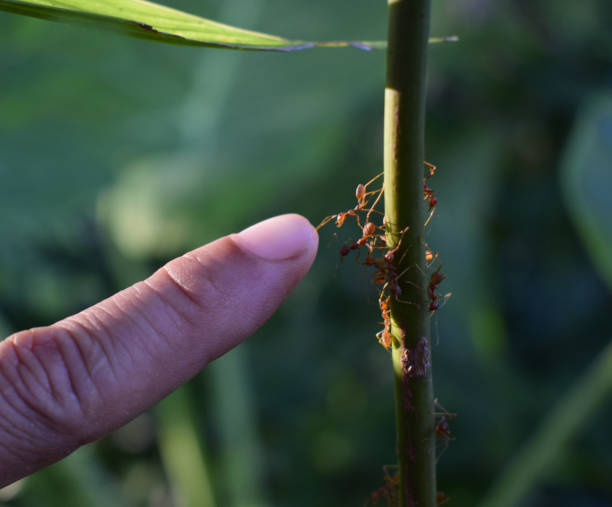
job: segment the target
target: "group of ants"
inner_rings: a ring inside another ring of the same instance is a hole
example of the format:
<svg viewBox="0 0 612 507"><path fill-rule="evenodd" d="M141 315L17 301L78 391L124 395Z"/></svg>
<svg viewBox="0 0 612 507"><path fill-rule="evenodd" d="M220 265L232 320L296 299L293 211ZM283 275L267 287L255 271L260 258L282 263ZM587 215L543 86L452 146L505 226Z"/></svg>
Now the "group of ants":
<svg viewBox="0 0 612 507"><path fill-rule="evenodd" d="M391 247L387 241L388 229L384 213L376 209L384 193L384 184L376 190L369 190L370 186L384 174L380 173L365 184L358 184L355 193L357 204L352 208L327 217L317 226L317 230L333 220L338 228L342 227L349 218L353 218L362 233L357 240L343 244L340 249L341 260L345 258L353 251L357 251L358 262L363 250L366 256L360 262L367 267L374 268L375 272L372 281L380 287L378 301L383 321L383 329L376 334L379 343L387 350L392 346L391 311L390 306L391 296L397 302L410 304L420 309L420 305L402 299L401 277L413 268L422 269L414 264L400 271L405 253L397 259L405 233L409 230L409 226L397 233L397 242ZM451 294L442 295L438 291L438 287L442 281L446 279L436 255L426 246L425 255L426 268L430 268L434 262L438 262L438 267L431 273L426 290L428 301L428 311L433 315ZM371 505L377 505L383 500L390 506L399 504L398 494L399 476L396 466L385 466L385 484L370 495ZM443 453L452 439L449 422L456 414L450 413L440 405L436 398L435 405L443 411L434 413L436 419L435 436L443 442ZM429 223L435 212L438 201L434 191L428 186L428 179L436 172L436 166L424 161L427 171L423 182L424 198L427 202L429 216L425 222L425 227ZM443 492L437 492L437 502L440 506L450 500ZM381 226L375 223L376 217L380 217ZM395 468L394 474L388 471Z"/></svg>
<svg viewBox="0 0 612 507"><path fill-rule="evenodd" d="M369 186L381 177L382 173L373 178L365 184L358 184L355 192L357 203L353 208L327 217L317 226L317 230L333 220L340 229L349 217L353 217L361 231L361 237L352 242L343 244L340 250L341 259L347 256L354 250L358 250L358 259L363 249L367 252L365 258L361 263L368 267L373 267L375 271L373 282L381 287L379 291L379 304L384 327L376 336L383 347L390 349L392 341L390 311L390 300L392 295L397 302L420 306L415 303L401 299L402 290L399 282L402 276L412 268L422 269L417 266L410 266L398 273L398 266L402 266L403 256L395 263L395 258L402 245L404 234L409 230L409 226L397 233L399 238L395 246L391 247L387 244L387 226L384 213L376 209L384 193L384 185L375 190L368 190ZM446 277L441 271L441 265L430 275L427 291L429 303L428 309L432 314L440 308L441 304L449 295L442 296L437 289L439 285ZM425 225L429 223L435 211L438 200L434 192L427 184L427 179L435 173L436 167L425 162L430 172L424 179L424 198L428 201L429 215ZM427 248L425 258L428 267L437 260L437 256ZM373 216L382 216L382 225L376 225ZM384 254L376 255L383 250Z"/></svg>

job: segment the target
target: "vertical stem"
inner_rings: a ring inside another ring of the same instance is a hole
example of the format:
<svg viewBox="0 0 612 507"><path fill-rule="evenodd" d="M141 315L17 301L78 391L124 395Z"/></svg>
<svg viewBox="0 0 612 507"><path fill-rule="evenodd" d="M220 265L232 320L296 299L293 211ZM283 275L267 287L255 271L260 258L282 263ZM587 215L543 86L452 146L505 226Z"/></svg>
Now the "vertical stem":
<svg viewBox="0 0 612 507"><path fill-rule="evenodd" d="M435 451L433 395L429 345L430 323L426 290L424 231L425 212L423 199L425 102L426 94L426 61L428 40L430 0L389 0L389 20L385 101L384 167L385 187L385 210L388 243L391 248L401 242L395 261L401 295L391 298L391 317L393 340L392 358L395 380L397 447L400 476L400 507L432 507L436 505Z"/></svg>

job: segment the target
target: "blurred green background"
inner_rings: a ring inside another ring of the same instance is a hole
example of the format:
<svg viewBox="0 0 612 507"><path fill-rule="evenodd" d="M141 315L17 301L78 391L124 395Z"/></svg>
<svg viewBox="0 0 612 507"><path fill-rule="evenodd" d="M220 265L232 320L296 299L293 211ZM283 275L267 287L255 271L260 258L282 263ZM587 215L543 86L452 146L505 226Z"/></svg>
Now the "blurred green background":
<svg viewBox="0 0 612 507"><path fill-rule="evenodd" d="M0 13L0 334L52 322L88 306L143 277L174 255L277 213L299 212L317 223L325 216L354 205L354 187L382 170L382 122L385 54L351 49L321 49L290 54L237 52L168 46L127 39L108 33ZM431 35L460 35L460 43L431 45L426 154L439 170L430 181L439 198L438 211L429 228L429 243L438 251L448 278L440 288L454 295L434 317L434 383L441 404L459 416L452 422L454 440L439 461L439 485L456 506L476 506L515 455L612 339L612 3L608 0L574 2L457 0L434 2ZM373 336L380 329L375 292L367 273L352 261L339 262L340 241L331 227L321 230L321 250L312 270L279 311L249 342L209 367L185 387L124 428L51 467L0 492L0 506L222 507L363 505L384 480L383 465L395 463L393 395L389 356ZM231 24L303 39L383 39L386 25L386 3L361 0L173 0L173 6ZM612 506L612 455L610 386L600 384L592 409L553 452L517 506Z"/></svg>

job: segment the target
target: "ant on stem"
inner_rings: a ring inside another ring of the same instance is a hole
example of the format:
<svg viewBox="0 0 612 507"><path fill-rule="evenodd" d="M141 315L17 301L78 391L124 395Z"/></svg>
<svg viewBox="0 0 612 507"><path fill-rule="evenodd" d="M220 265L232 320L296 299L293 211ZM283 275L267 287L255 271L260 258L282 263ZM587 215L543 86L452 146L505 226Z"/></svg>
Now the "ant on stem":
<svg viewBox="0 0 612 507"><path fill-rule="evenodd" d="M360 183L356 188L355 194L357 199L357 205L353 208L343 212L326 217L316 228L317 231L332 220L335 219L337 228L342 227L347 217L352 216L356 218L358 224L361 228L358 212L363 211L368 204L367 197L372 194L378 191L367 192L367 187L372 183L382 176L382 172L367 182L365 185ZM382 187L375 202L377 203L383 191ZM372 212L373 207L371 207L368 214Z"/></svg>
<svg viewBox="0 0 612 507"><path fill-rule="evenodd" d="M385 484L370 494L370 501L372 506L377 506L381 500L384 500L387 506L392 506L399 505L399 492L398 490L400 481L399 478L399 465L384 465L383 467ZM394 469L394 472L390 472L390 469Z"/></svg>
<svg viewBox="0 0 612 507"><path fill-rule="evenodd" d="M436 172L437 168L436 166L425 161L425 165L429 168L429 173L424 179L424 200L428 200L429 208L430 213L424 225L427 226L433 216L438 200L434 192L427 184L427 180Z"/></svg>
<svg viewBox="0 0 612 507"><path fill-rule="evenodd" d="M446 279L446 275L441 272L441 265L432 273L427 289L427 293L430 300L429 311L435 312L440 306L440 295L436 289L441 282Z"/></svg>
<svg viewBox="0 0 612 507"><path fill-rule="evenodd" d="M376 334L376 336L379 342L385 349L389 349L391 345L392 341L391 328L390 313L389 304L389 295L384 299L379 298L379 305L383 319L384 328Z"/></svg>
<svg viewBox="0 0 612 507"><path fill-rule="evenodd" d="M443 412L434 412L434 416L438 419L434 431L436 438L442 439L443 445L443 449L437 457L436 462L437 462L447 449L450 443L454 438L450 429L449 421L455 418L458 414L448 412L439 402L437 398L434 398L434 404Z"/></svg>
<svg viewBox="0 0 612 507"><path fill-rule="evenodd" d="M357 261L366 266L374 268L373 282L380 286L378 301L384 328L375 335L383 347L389 349L392 343L391 304L391 296L397 302L411 304L420 309L422 305L409 301L401 300L402 290L401 278L411 269L423 270L416 264L404 269L400 269L410 248L401 248L405 233L409 230L409 225L400 231L391 233L384 213L376 209L380 202L384 193L384 184L376 190L367 190L383 174L380 173L364 184L359 183L355 190L356 203L354 207L327 217L317 226L317 230L331 221L335 221L336 227L341 228L349 217L354 217L357 225L361 230L360 237L342 245L339 252L342 259L357 249ZM430 277L426 290L429 302L428 307L429 311L434 312L440 307L440 296L437 290L438 285L446 278L441 272L439 267ZM430 172L424 179L425 199L429 200L430 214L425 225L430 221L438 201L433 191L427 186L427 180L436 172L436 166L424 161ZM437 258L426 245L425 265L428 269ZM359 260L362 248L366 247L366 256L363 262ZM376 216L382 216L381 225L377 225ZM388 240L390 233L394 238L391 246ZM407 281L403 283L416 286L415 282ZM397 259L399 250L403 252L401 257ZM379 250L384 250L384 254L377 254Z"/></svg>

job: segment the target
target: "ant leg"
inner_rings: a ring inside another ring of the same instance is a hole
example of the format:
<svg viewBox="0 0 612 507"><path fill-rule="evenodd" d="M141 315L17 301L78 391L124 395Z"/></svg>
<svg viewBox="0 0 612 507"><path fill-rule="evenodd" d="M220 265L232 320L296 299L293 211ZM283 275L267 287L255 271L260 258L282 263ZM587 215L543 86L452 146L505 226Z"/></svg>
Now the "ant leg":
<svg viewBox="0 0 612 507"><path fill-rule="evenodd" d="M366 188L372 183L382 176L384 173L384 171L378 174L366 183L364 186Z"/></svg>
<svg viewBox="0 0 612 507"><path fill-rule="evenodd" d="M426 227L427 226L434 215L435 213L436 207L433 207L430 212L428 217L424 223L424 227Z"/></svg>
<svg viewBox="0 0 612 507"><path fill-rule="evenodd" d="M321 223L315 228L317 231L323 227L328 223L333 220L337 218L338 215L329 215L321 221Z"/></svg>
<svg viewBox="0 0 612 507"><path fill-rule="evenodd" d="M429 174L426 178L426 179L432 176L433 176L437 169L437 166L434 165L426 161L424 161L424 163L427 167L429 170Z"/></svg>
<svg viewBox="0 0 612 507"><path fill-rule="evenodd" d="M376 198L374 202L370 208L366 216L366 222L369 222L369 218L374 209L380 200L384 192L384 184L383 184L380 189Z"/></svg>
<svg viewBox="0 0 612 507"><path fill-rule="evenodd" d="M436 311L440 309L446 304L447 300L451 298L452 296L452 292L451 294L450 292L443 295L443 300L439 307L438 307Z"/></svg>
<svg viewBox="0 0 612 507"><path fill-rule="evenodd" d="M393 295L393 298L396 302L413 306L418 310L422 310L422 306L416 302L402 299L397 295L392 293L388 286L390 282L386 282L381 289L380 293L383 294L386 290ZM414 286L418 288L419 286L412 282L408 282L409 284Z"/></svg>
<svg viewBox="0 0 612 507"><path fill-rule="evenodd" d="M403 304L407 304L413 306L419 310L421 310L422 306L412 301L404 300L397 297L393 298L398 302Z"/></svg>
<svg viewBox="0 0 612 507"><path fill-rule="evenodd" d="M382 212L378 210L371 208L369 211L369 213L373 213L384 217L384 212ZM382 226L377 226L382 230L384 230L384 227Z"/></svg>
<svg viewBox="0 0 612 507"><path fill-rule="evenodd" d="M432 413L436 416L440 416L444 415L450 419L454 419L457 415L456 413L451 413L440 403L438 398L436 396L433 401L435 406L443 411L441 413L437 412Z"/></svg>
<svg viewBox="0 0 612 507"><path fill-rule="evenodd" d="M416 263L411 266L410 266L398 274L397 277L398 279L412 269L416 269L424 275L425 275L425 272ZM416 288L418 288L422 289L423 287L413 282L408 282L408 283Z"/></svg>

